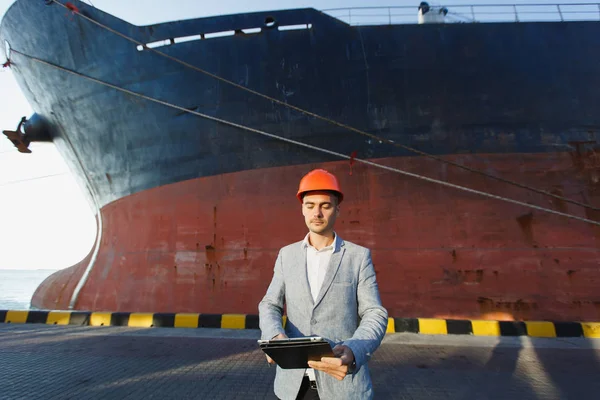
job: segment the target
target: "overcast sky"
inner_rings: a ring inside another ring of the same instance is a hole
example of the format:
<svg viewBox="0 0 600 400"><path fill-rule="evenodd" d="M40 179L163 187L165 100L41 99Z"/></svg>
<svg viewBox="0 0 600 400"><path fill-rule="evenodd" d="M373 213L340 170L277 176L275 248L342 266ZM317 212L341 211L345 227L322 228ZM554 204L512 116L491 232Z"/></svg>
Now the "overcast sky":
<svg viewBox="0 0 600 400"><path fill-rule="evenodd" d="M92 213L61 158L52 144L32 144L33 154L27 155L18 153L7 139L0 134L0 211L0 269L60 269L70 266L84 257L92 246L95 233L95 223ZM236 0L205 1L189 0L167 1L161 0L90 0L96 7L138 25L197 17L252 11L307 7L322 9L381 5L386 6L415 6L415 20L418 1L400 1L384 0L378 3L364 0L323 0L319 1L275 0L247 2ZM31 109L21 94L9 70L4 68L0 73L0 130L14 129L21 117L31 115ZM14 0L0 0L0 16L4 14ZM516 2L502 0L476 1L476 3L511 4ZM473 4L469 1L455 0L445 4ZM547 3L547 0L530 0L515 3ZM563 0L563 4L578 3ZM4 63L6 57L2 56L0 62Z"/></svg>

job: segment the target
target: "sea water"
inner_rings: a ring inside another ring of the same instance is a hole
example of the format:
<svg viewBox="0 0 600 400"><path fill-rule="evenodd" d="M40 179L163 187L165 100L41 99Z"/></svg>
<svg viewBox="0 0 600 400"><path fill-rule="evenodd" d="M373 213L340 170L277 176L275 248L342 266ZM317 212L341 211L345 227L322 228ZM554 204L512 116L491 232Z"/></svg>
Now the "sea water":
<svg viewBox="0 0 600 400"><path fill-rule="evenodd" d="M0 269L0 310L26 310L30 308L31 299L37 287L50 275L57 271L53 270L4 270Z"/></svg>

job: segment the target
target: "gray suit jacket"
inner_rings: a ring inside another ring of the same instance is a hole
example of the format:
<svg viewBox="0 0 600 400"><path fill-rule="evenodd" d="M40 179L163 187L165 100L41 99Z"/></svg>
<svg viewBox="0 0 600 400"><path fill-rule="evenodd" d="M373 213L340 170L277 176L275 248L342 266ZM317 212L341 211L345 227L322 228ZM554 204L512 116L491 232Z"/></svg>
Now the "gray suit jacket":
<svg viewBox="0 0 600 400"><path fill-rule="evenodd" d="M259 307L261 338L270 339L283 332L282 319L284 302L287 310L287 320L285 331L288 337L320 336L328 340L332 345L344 344L352 349L356 362L356 371L341 381L319 371L315 371L320 399L354 399L361 400L373 398L373 390L367 362L380 344L385 334L387 325L387 311L381 305L375 273L369 250L349 242L345 242L340 238L338 246L334 250L317 301L313 301L308 281L306 263L306 250L300 241L280 249L275 265L273 279ZM276 395L282 400L295 399L304 375L304 369L282 369L277 367L274 389Z"/></svg>

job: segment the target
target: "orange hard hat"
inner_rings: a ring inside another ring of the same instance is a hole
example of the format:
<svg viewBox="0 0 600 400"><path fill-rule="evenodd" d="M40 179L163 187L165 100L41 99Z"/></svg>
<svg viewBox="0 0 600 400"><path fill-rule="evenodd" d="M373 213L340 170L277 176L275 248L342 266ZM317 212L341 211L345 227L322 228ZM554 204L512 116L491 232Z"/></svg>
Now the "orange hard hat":
<svg viewBox="0 0 600 400"><path fill-rule="evenodd" d="M302 178L300 182L297 197L302 203L303 199L303 195L307 192L312 191L334 191L338 196L338 203L341 203L343 199L343 194L337 179L334 175L323 169L316 169L311 171Z"/></svg>

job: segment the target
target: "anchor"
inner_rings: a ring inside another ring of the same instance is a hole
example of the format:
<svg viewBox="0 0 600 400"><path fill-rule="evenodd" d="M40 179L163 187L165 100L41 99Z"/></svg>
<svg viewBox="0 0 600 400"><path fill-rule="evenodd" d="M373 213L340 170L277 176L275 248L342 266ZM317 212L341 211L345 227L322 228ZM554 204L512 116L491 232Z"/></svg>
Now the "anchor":
<svg viewBox="0 0 600 400"><path fill-rule="evenodd" d="M26 134L22 131L22 127L25 122L27 122L27 118L23 116L15 131L4 130L3 133L13 144L17 148L20 153L33 153L29 148L30 140L28 139Z"/></svg>
<svg viewBox="0 0 600 400"><path fill-rule="evenodd" d="M52 135L49 123L42 117L35 112L30 118L23 117L15 131L5 130L3 133L21 153L33 153L29 148L30 144L34 142L51 142L53 135Z"/></svg>

